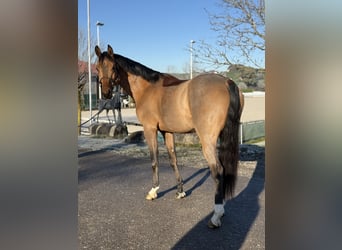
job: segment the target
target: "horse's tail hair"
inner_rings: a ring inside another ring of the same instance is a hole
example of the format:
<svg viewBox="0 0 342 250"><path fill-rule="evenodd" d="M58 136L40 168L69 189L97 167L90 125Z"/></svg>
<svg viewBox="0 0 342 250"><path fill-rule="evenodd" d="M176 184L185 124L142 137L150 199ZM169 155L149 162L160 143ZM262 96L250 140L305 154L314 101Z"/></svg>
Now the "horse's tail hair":
<svg viewBox="0 0 342 250"><path fill-rule="evenodd" d="M239 133L240 119L244 102L243 97L239 90L237 86L230 78L227 82L230 95L230 102L227 116L225 125L220 134L220 145L218 155L220 162L223 167L223 190L225 198L231 198L233 195L237 177L237 172L239 156L239 140L238 135Z"/></svg>

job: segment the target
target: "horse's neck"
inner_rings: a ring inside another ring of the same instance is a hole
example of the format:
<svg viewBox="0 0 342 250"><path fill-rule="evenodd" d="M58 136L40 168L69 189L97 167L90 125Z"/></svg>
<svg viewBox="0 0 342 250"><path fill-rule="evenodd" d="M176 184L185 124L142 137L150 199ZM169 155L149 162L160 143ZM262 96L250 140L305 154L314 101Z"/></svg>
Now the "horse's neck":
<svg viewBox="0 0 342 250"><path fill-rule="evenodd" d="M136 103L139 103L146 89L150 84L149 82L144 79L140 76L129 74L128 77L128 81L130 88L131 92Z"/></svg>

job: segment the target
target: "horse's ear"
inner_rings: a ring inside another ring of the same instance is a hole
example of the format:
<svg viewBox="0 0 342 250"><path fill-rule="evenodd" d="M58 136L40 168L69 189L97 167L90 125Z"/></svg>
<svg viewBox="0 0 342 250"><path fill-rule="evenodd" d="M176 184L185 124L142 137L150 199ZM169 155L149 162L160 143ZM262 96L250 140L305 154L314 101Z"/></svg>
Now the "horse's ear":
<svg viewBox="0 0 342 250"><path fill-rule="evenodd" d="M98 57L100 57L101 53L101 52L100 48L96 45L95 48L95 52Z"/></svg>
<svg viewBox="0 0 342 250"><path fill-rule="evenodd" d="M107 51L110 56L114 57L114 53L112 48L108 43L108 47Z"/></svg>

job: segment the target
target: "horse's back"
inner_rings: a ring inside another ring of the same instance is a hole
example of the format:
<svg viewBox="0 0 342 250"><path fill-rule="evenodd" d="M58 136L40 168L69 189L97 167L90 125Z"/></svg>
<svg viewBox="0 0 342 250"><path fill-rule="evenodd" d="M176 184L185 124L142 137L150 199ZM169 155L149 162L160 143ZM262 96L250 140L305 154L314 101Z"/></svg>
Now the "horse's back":
<svg viewBox="0 0 342 250"><path fill-rule="evenodd" d="M223 105L229 103L229 92L227 86L227 81L228 79L220 75L216 74L203 74L205 75L200 75L196 77L189 81L188 91L189 93L189 99L193 106L201 105L206 106L214 107L218 103Z"/></svg>

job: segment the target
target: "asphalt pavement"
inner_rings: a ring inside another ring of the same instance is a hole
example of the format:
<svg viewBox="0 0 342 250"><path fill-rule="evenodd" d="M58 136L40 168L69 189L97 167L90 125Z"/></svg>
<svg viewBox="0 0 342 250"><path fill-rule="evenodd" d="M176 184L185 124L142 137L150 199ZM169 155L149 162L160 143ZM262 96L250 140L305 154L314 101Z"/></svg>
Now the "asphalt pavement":
<svg viewBox="0 0 342 250"><path fill-rule="evenodd" d="M250 177L239 176L236 189L236 196L225 204L225 214L222 227L215 230L207 228L207 222L212 214L214 198L214 183L206 166L200 167L192 167L190 162L183 163L180 171L184 180L184 185L187 196L180 200L175 199L176 187L175 176L168 163L167 157L160 157L160 186L158 199L151 201L145 200L145 196L151 187L152 181L151 164L144 145L130 145L116 142L114 146L95 150L79 149L79 249L225 249L265 249L265 218L264 159L259 159ZM142 153L129 156L118 152L134 146L137 153L140 146ZM253 159L244 159L248 161Z"/></svg>

